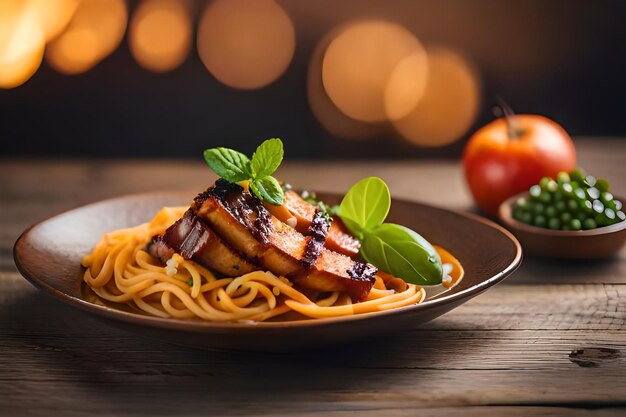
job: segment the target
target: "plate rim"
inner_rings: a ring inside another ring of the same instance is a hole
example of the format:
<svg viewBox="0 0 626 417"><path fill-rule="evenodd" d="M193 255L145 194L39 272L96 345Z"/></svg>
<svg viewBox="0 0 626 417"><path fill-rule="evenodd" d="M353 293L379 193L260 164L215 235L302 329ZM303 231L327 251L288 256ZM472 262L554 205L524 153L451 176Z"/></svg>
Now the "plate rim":
<svg viewBox="0 0 626 417"><path fill-rule="evenodd" d="M20 260L21 245L25 244L26 236L35 228L57 217L69 214L75 211L98 205L109 204L116 201L133 198L165 196L181 197L190 192L183 190L164 190L125 194L79 205L46 217L29 226L20 234L13 247L13 259L20 274L35 287L43 290L57 299L85 311L114 320L136 324L147 325L154 328L161 328L198 333L234 330L242 331L263 329L274 330L300 328L313 328L329 327L342 324L406 314L427 309L434 306L451 304L466 299L470 299L502 281L518 269L523 259L523 252L521 244L511 232L491 220L470 212L442 207L404 198L392 198L392 201L421 205L430 209L441 210L482 223L502 233L515 245L515 255L512 261L501 271L477 284L458 292L439 296L421 303L378 312L347 316L309 320L276 322L256 322L243 320L236 322L217 322L156 317L125 311L104 305L95 304L82 298L76 297L54 288L45 281L29 273ZM319 193L341 197L337 192L316 191Z"/></svg>

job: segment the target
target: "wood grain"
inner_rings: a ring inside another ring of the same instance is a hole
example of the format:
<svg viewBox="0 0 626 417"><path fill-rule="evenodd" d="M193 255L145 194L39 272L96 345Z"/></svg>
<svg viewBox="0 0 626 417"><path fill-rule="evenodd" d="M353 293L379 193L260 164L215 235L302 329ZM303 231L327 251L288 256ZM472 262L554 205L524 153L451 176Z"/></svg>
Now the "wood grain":
<svg viewBox="0 0 626 417"><path fill-rule="evenodd" d="M77 316L76 311L37 291L15 273L0 274L0 333L4 354L0 360L0 385L6 388L0 399L0 406L23 412L29 411L28 400L33 394L42 395L49 410L71 408L77 400L86 411L141 412L146 400L162 415L177 412L192 413L202 397L217 415L271 412L290 413L294 410L310 410L317 413L349 409L368 411L387 409L409 410L417 407L511 405L587 407L626 405L626 357L624 323L626 319L626 288L622 285L535 285L499 286L424 327L390 337L330 350L287 354L271 354L194 350L145 339L109 327L88 316ZM614 354L604 359L596 357L594 366L582 366L570 357L573 351L607 348Z"/></svg>
<svg viewBox="0 0 626 417"><path fill-rule="evenodd" d="M427 416L587 416L626 415L626 248L614 259L598 262L554 262L529 259L505 282L450 313L422 327L390 337L319 351L284 354L271 354L193 350L143 338L110 327L39 292L18 275L12 260L12 245L20 232L32 222L77 205L126 193L168 189L202 190L213 178L203 163L184 161L128 161L6 160L0 161L0 371L0 415L100 415L105 414L170 415L175 414L345 416L354 414L394 416L412 414ZM354 163L328 162L321 164L294 162L283 166L279 175L304 188L339 192L364 175L379 175L387 180L395 197L420 200L458 209L472 209L458 164L450 161L397 162ZM581 165L598 176L610 179L616 194L626 195L626 145L623 141L581 140L577 143Z"/></svg>

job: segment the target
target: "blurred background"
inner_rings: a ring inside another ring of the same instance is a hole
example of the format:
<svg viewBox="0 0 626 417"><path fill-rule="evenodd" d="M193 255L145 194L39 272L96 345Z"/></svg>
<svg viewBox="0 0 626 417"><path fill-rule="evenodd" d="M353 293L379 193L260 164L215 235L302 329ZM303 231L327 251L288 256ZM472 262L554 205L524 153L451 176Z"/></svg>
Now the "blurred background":
<svg viewBox="0 0 626 417"><path fill-rule="evenodd" d="M499 96L518 113L541 113L555 120L574 136L626 136L624 119L626 88L626 24L626 1L527 0L523 1L473 0L344 0L340 1L258 0L0 0L0 136L2 156L169 157L200 157L201 150L214 146L228 146L250 153L263 138L282 137L289 158L405 158L440 156L458 157L470 133L493 118L492 105Z"/></svg>

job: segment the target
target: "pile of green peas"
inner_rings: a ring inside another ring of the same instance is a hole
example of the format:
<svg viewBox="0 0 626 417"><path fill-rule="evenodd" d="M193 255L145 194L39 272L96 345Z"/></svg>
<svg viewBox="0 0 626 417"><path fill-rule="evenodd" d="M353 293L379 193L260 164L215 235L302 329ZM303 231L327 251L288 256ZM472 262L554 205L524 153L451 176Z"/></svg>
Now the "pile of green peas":
<svg viewBox="0 0 626 417"><path fill-rule="evenodd" d="M576 169L570 172L560 172L555 180L548 177L542 178L540 183L529 188L529 198L519 198L513 206L512 211L513 217L517 220L534 226L556 230L588 230L617 223L625 220L626 216L622 209L622 202L616 200L610 192L610 186L608 181L584 174L581 170Z"/></svg>

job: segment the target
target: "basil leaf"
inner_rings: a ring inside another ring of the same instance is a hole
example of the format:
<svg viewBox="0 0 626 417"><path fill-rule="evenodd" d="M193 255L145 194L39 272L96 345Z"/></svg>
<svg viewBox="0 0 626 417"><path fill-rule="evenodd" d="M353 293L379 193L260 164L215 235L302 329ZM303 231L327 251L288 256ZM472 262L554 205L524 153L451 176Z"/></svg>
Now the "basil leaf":
<svg viewBox="0 0 626 417"><path fill-rule="evenodd" d="M284 154L283 145L281 140L276 138L266 140L260 145L258 146L251 159L251 172L254 178L263 178L272 175L276 170L282 161Z"/></svg>
<svg viewBox="0 0 626 417"><path fill-rule="evenodd" d="M419 285L436 285L442 282L443 271L440 258L438 254L429 242L413 230L397 224L384 223L366 231L360 248L361 254L365 260L380 269L404 280Z"/></svg>
<svg viewBox="0 0 626 417"><path fill-rule="evenodd" d="M361 239L365 231L383 223L389 211L391 204L390 192L387 186L383 180L377 177L369 177L361 180L351 187L340 204L338 214L351 233Z"/></svg>
<svg viewBox="0 0 626 417"><path fill-rule="evenodd" d="M233 183L243 181L250 178L250 162L247 156L229 148L218 147L205 150L204 153L204 157L207 163L217 175L226 180Z"/></svg>
<svg viewBox="0 0 626 417"><path fill-rule="evenodd" d="M250 182L250 189L258 198L267 202L273 205L279 206L283 204L284 200L284 193L278 181L274 178L268 175L267 177L254 179Z"/></svg>

